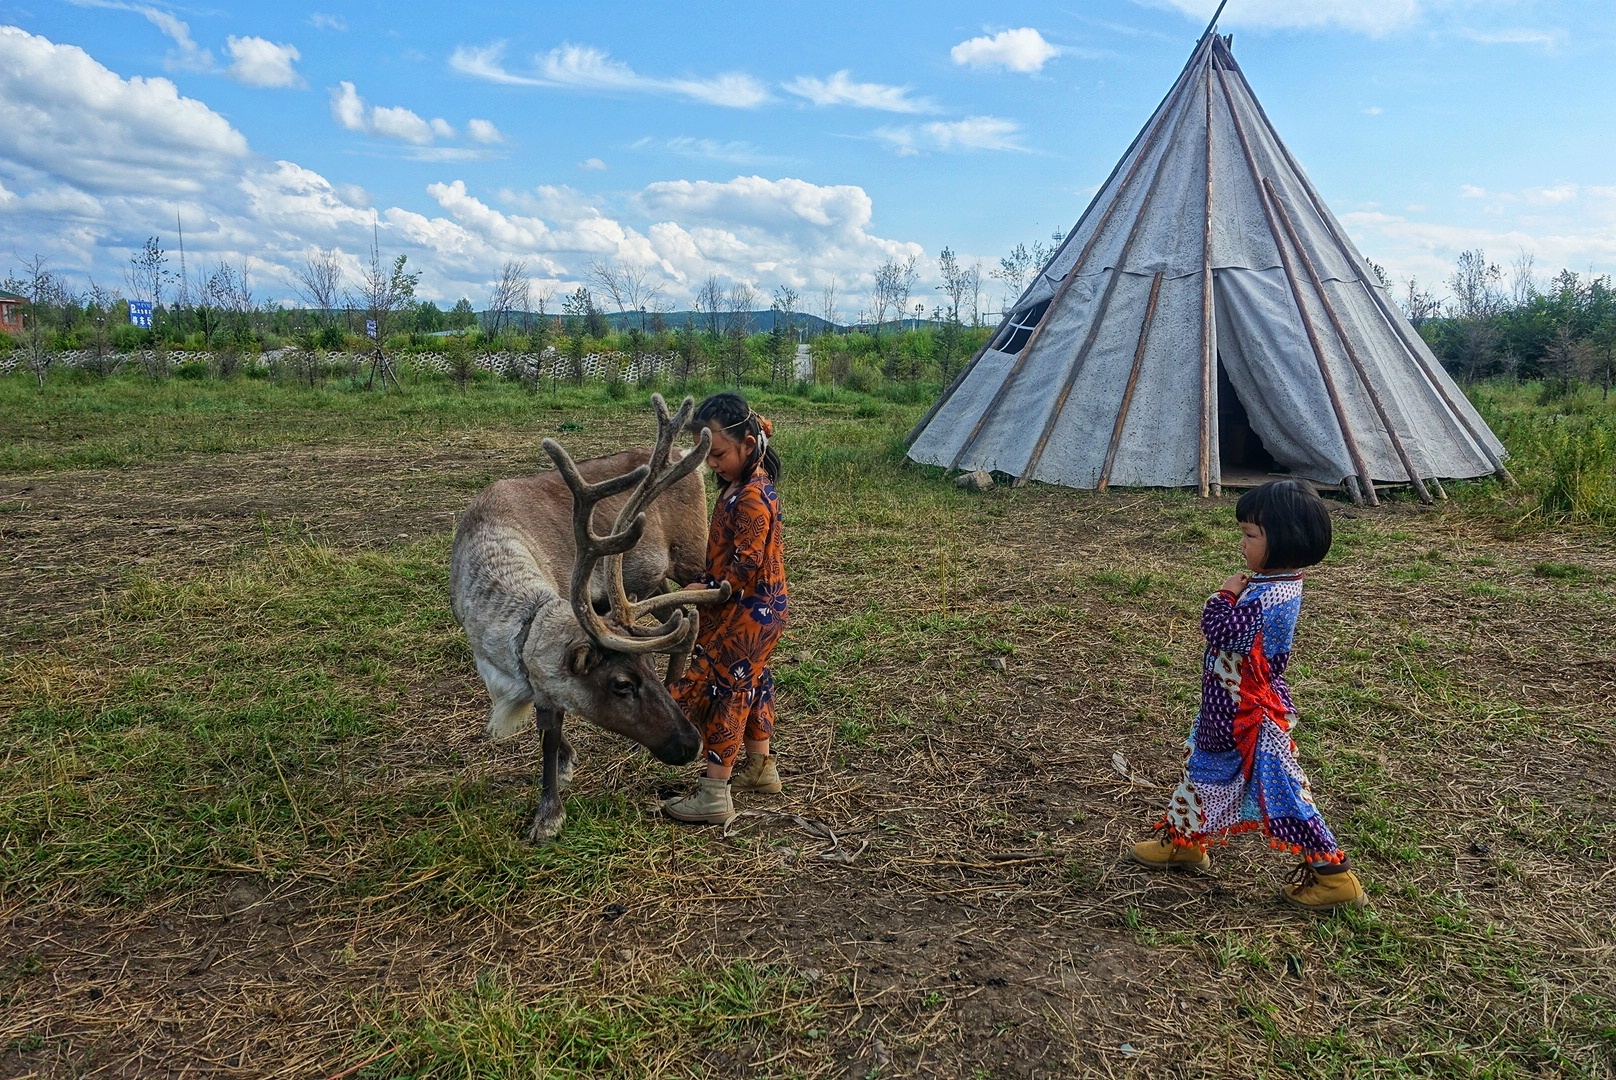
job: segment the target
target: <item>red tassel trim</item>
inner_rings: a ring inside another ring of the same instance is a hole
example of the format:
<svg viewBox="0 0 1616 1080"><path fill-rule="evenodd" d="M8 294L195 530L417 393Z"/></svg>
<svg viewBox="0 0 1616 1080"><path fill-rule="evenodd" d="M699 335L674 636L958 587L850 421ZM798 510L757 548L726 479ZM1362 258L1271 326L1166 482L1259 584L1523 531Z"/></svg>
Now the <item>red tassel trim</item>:
<svg viewBox="0 0 1616 1080"><path fill-rule="evenodd" d="M1242 822L1228 829L1214 833L1184 834L1175 829L1164 815L1153 827L1153 831L1162 832L1167 840L1177 846L1203 851L1212 844L1228 847L1230 835L1265 829L1263 822ZM1273 849L1304 857L1309 862L1337 865L1346 859L1345 853L1339 849L1332 851L1307 850L1302 846L1269 835L1268 846Z"/></svg>

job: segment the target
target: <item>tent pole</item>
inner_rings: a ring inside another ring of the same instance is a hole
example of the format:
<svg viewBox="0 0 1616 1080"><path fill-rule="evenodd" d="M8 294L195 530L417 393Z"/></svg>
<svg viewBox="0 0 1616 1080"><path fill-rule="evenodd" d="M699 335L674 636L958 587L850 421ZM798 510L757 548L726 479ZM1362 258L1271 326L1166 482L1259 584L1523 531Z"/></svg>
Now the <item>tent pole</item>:
<svg viewBox="0 0 1616 1080"><path fill-rule="evenodd" d="M1038 325L1020 351L1015 362L979 418L949 467L956 470L973 448L991 415L998 409L1012 384L1020 374L1035 345L1066 292L1081 270L1110 221L1121 195L1132 182L1141 166L1155 146L1156 138L1165 124L1169 110L1165 107L1174 96L1202 49L1198 46L1178 81L1159 107L1156 119L1112 199L1103 212L1100 220L1049 303Z"/></svg>
<svg viewBox="0 0 1616 1080"><path fill-rule="evenodd" d="M1229 0L1222 0L1202 35L1201 40L1212 34L1222 13Z"/></svg>
<svg viewBox="0 0 1616 1080"><path fill-rule="evenodd" d="M1296 229L1270 180L1265 177L1263 181L1265 192L1274 205L1277 215L1298 253L1309 278L1318 294L1324 310L1368 396L1416 492L1423 503L1430 504L1434 501L1416 469L1402 440L1395 428L1380 396L1325 291L1322 280L1309 254L1303 247Z"/></svg>
<svg viewBox="0 0 1616 1080"><path fill-rule="evenodd" d="M1490 448L1431 371L1419 347L1409 337L1412 328L1390 310L1386 301L1368 281L1368 269L1335 227L1330 215L1309 178L1274 129L1260 101L1252 94L1251 98L1258 112L1291 169L1299 178L1317 214L1342 254L1358 273L1361 284L1383 317L1393 328L1407 352L1419 368L1429 387L1457 419L1483 455L1494 468L1494 475L1511 487L1518 483L1502 461Z"/></svg>
<svg viewBox="0 0 1616 1080"><path fill-rule="evenodd" d="M1110 303L1154 197L1162 173L1159 169L1152 176L1142 198L1138 212L1112 269L1110 277L1091 318L1089 329L1077 353L1068 367L1063 383L1030 456L1012 486L1023 486L1032 476L1074 385L1096 340ZM1186 107L1180 111L1174 125L1174 136L1190 110Z"/></svg>
<svg viewBox="0 0 1616 1080"><path fill-rule="evenodd" d="M1107 489L1131 402L1141 370L1150 330L1156 309L1164 273L1158 270L1154 276L1129 376L1104 461L1101 475L1096 486L1100 492Z"/></svg>
<svg viewBox="0 0 1616 1080"><path fill-rule="evenodd" d="M1205 146L1205 163L1206 177L1205 190L1202 274L1201 381L1201 410L1199 440L1199 496L1205 498L1212 494L1221 494L1221 460L1217 484L1212 483L1211 474L1212 373L1213 356L1212 337L1213 324L1212 235L1213 175L1212 132L1212 73L1209 65L1206 81L1205 108L1206 137Z"/></svg>
<svg viewBox="0 0 1616 1080"><path fill-rule="evenodd" d="M1315 357L1318 369L1332 405L1345 446L1364 490L1362 497L1372 506L1379 505L1373 484L1347 420L1345 411L1315 328L1307 314L1294 268L1267 196L1248 140L1233 103L1221 67L1214 64L1229 113L1271 234L1280 258L1286 279Z"/></svg>

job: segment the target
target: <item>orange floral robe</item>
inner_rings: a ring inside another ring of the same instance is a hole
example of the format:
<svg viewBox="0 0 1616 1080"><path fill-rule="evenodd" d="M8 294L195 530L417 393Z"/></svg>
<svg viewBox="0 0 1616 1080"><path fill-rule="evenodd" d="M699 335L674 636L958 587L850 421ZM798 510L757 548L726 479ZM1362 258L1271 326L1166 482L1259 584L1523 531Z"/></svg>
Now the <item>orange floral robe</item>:
<svg viewBox="0 0 1616 1080"><path fill-rule="evenodd" d="M687 673L672 689L673 696L704 735L708 762L723 767L733 766L744 740L760 741L771 737L775 718L772 674L766 665L787 621L788 597L783 558L783 535L779 500L768 474L759 468L745 484L730 487L720 494L712 515L704 584L714 587L728 580L733 594L725 604L701 608L699 634Z"/></svg>

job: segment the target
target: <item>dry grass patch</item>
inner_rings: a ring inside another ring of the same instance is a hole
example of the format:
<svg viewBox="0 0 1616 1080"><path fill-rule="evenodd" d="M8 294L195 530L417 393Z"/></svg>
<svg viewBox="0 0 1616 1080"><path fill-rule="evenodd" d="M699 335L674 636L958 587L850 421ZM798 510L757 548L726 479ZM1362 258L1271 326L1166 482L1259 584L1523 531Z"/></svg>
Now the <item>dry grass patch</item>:
<svg viewBox="0 0 1616 1080"><path fill-rule="evenodd" d="M518 842L538 750L531 737L492 747L477 737L485 704L444 595L449 516L487 478L532 468L540 414L479 425L473 410L425 443L363 427L274 451L168 452L120 468L11 475L26 496L0 506L0 527L25 532L4 584L34 598L0 625L14 644L0 664L0 1073L47 1076L171 1074L353 1076L693 1075L1608 1076L1616 1067L1616 927L1608 903L1616 544L1596 525L1554 530L1470 505L1336 510L1338 547L1310 582L1292 679L1303 715L1297 736L1323 807L1371 883L1373 908L1327 921L1285 915L1270 891L1289 866L1254 841L1218 851L1213 879L1157 877L1118 862L1172 783L1199 685L1199 602L1233 564L1232 505L1171 493L1082 493L1035 487L969 496L900 461L894 446L914 407L769 401L779 429L795 621L778 669L786 795L756 799L729 831L676 829L652 808L687 777L575 721L583 761L562 839L541 849ZM640 418L600 401L565 436L580 452L616 447ZM104 601L50 604L77 573L99 582ZM30 571L37 552L75 550L73 570ZM147 530L218 522L214 543Z"/></svg>

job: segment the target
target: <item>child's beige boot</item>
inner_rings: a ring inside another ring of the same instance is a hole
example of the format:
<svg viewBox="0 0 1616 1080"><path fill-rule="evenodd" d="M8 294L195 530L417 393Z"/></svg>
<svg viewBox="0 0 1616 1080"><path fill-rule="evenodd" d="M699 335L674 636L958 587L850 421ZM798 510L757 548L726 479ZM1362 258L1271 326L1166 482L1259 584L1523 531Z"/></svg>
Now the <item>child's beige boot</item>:
<svg viewBox="0 0 1616 1080"><path fill-rule="evenodd" d="M731 791L737 794L744 793L779 794L782 790L782 784L776 765L776 755L748 755L734 772L731 779Z"/></svg>
<svg viewBox="0 0 1616 1080"><path fill-rule="evenodd" d="M726 824L735 816L728 780L703 777L696 792L683 798L669 799L662 804L663 811L670 817L681 822L704 824Z"/></svg>
<svg viewBox="0 0 1616 1080"><path fill-rule="evenodd" d="M1211 858L1204 848L1175 844L1164 837L1138 842L1131 848L1130 857L1134 862L1156 869L1178 868L1206 874L1211 868Z"/></svg>
<svg viewBox="0 0 1616 1080"><path fill-rule="evenodd" d="M1290 881L1279 890L1279 895L1289 904L1299 908L1324 914L1332 913L1340 907L1362 908L1367 905L1366 891L1352 870L1321 874L1309 863L1303 863L1293 874Z"/></svg>

